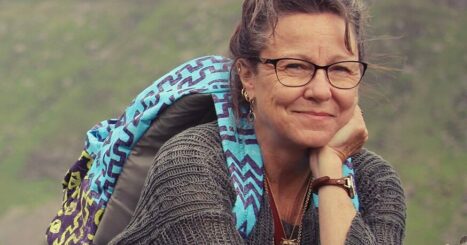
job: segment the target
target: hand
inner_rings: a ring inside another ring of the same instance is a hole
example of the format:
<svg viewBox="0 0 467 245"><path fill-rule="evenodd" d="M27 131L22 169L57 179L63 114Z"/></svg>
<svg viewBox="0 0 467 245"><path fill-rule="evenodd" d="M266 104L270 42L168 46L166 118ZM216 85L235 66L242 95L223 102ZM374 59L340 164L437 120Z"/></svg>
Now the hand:
<svg viewBox="0 0 467 245"><path fill-rule="evenodd" d="M315 178L325 175L328 175L332 173L336 174L342 170L341 165L348 157L358 152L362 147L368 138L368 133L360 107L356 106L352 117L347 124L340 129L336 133L327 145L317 149L311 150L309 159L311 170Z"/></svg>
<svg viewBox="0 0 467 245"><path fill-rule="evenodd" d="M340 129L334 136L329 143L324 147L328 147L332 150L338 155L342 162L352 155L358 152L362 147L368 138L368 131L365 124L362 111L358 105L355 108L353 115L349 122Z"/></svg>

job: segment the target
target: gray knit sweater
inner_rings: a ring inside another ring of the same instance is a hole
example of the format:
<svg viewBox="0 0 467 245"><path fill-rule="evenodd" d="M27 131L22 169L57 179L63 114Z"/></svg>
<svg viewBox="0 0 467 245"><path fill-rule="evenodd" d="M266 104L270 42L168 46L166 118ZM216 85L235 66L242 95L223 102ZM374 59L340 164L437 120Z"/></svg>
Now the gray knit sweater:
<svg viewBox="0 0 467 245"><path fill-rule="evenodd" d="M236 195L228 176L217 124L213 122L189 129L172 138L161 149L149 171L141 197L131 221L124 231L112 240L111 244L271 244L273 237L273 217L267 196L263 197L260 213L256 224L247 240L243 240L236 230L233 219L232 210ZM371 152L364 150L352 157L356 173L355 177L361 208L353 220L347 235L346 244L401 244L404 237L406 209L403 191L397 174L383 159ZM318 208L311 207L306 211L303 222L302 244L319 244Z"/></svg>

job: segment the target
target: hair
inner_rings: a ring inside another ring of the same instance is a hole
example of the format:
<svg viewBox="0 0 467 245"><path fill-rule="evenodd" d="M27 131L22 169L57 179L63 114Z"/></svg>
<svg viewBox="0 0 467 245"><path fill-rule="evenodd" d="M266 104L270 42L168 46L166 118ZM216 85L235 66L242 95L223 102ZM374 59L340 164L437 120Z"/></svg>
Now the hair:
<svg viewBox="0 0 467 245"><path fill-rule="evenodd" d="M345 20L345 37L344 42L346 49L353 53L351 46L350 30L349 25L353 27L357 43L359 60L363 60L365 53L364 41L365 37L365 28L368 18L365 13L365 9L363 3L359 0L244 0L242 8L242 16L230 40L230 54L234 62L231 70L230 83L232 94L233 109L238 117L241 105L250 106L241 94L242 84L235 67L239 59L244 59L253 71L256 71L257 63L257 58L267 43L267 39L274 35L276 26L280 17L285 15L297 13L317 14L318 13L331 13L341 17Z"/></svg>

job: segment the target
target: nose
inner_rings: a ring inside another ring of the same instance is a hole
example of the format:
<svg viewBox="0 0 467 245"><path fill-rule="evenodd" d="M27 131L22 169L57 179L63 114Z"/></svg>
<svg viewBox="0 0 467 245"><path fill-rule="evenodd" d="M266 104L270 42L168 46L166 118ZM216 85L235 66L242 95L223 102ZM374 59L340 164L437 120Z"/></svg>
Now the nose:
<svg viewBox="0 0 467 245"><path fill-rule="evenodd" d="M314 75L314 76L310 82L306 85L305 86L304 97L307 99L313 100L317 102L322 102L326 101L330 99L332 95L331 90L331 86L326 75L326 73L324 69L318 69Z"/></svg>

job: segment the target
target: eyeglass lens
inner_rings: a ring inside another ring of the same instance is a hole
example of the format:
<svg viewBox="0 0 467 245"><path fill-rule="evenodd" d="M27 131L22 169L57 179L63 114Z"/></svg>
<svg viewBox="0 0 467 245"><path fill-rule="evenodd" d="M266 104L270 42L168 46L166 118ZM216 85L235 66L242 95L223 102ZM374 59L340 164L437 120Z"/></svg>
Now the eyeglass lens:
<svg viewBox="0 0 467 245"><path fill-rule="evenodd" d="M317 67L311 63L304 61L292 59L282 59L277 61L276 66L276 73L280 83L286 86L302 86L306 84L314 77ZM327 77L332 85L339 88L351 88L356 86L360 81L363 75L364 68L362 63L355 61L346 61L344 62L338 62L327 67Z"/></svg>

